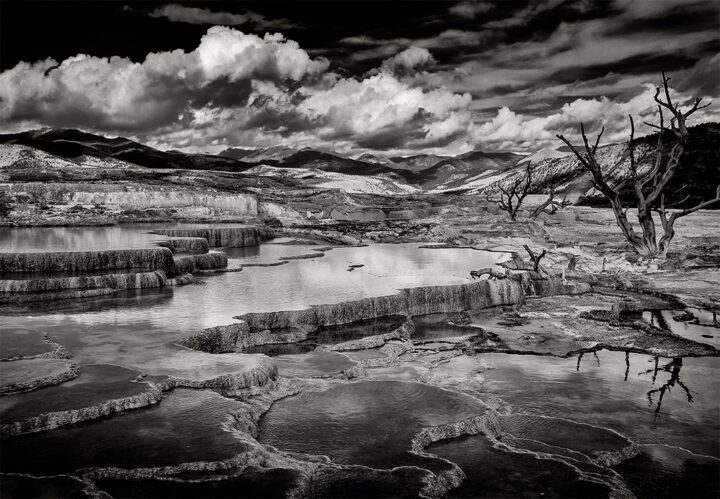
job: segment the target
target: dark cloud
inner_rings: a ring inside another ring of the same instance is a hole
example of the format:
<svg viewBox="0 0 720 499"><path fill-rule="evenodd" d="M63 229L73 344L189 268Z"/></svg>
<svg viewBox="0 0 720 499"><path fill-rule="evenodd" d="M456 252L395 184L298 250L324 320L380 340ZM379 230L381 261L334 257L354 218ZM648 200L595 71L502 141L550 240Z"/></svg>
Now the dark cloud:
<svg viewBox="0 0 720 499"><path fill-rule="evenodd" d="M545 81L562 84L592 80L602 77L612 72L616 72L616 75L645 75L649 73L658 75L663 71L670 72L692 66L697 62L698 58L691 55L689 50L688 53L658 54L653 53L636 55L613 62L589 66L583 66L565 67L547 76ZM616 81L620 79L616 76Z"/></svg>
<svg viewBox="0 0 720 499"><path fill-rule="evenodd" d="M672 3L664 5L663 2L650 3L647 10L635 12L631 15L614 17L613 23L609 23L605 32L607 36L615 36L645 33L668 37L678 34L706 30L718 29L718 16L720 8L716 2L700 1L694 2L689 0L684 2Z"/></svg>
<svg viewBox="0 0 720 499"><path fill-rule="evenodd" d="M170 21L192 24L237 26L248 25L263 29L287 29L299 27L298 25L287 19L267 19L264 15L249 11L238 13L215 11L205 8L187 6L174 3L159 6L149 13L150 17L164 18Z"/></svg>
<svg viewBox="0 0 720 499"><path fill-rule="evenodd" d="M403 148L409 138L415 139L420 138L420 133L417 128L407 126L402 128L392 127L381 128L373 132L362 137L358 142L359 146L367 149L385 151Z"/></svg>
<svg viewBox="0 0 720 499"><path fill-rule="evenodd" d="M464 18L473 19L482 14L486 14L494 9L494 5L490 2L486 2L470 0L464 0L450 7L449 11L453 14Z"/></svg>
<svg viewBox="0 0 720 499"><path fill-rule="evenodd" d="M679 90L699 96L707 96L716 98L720 97L720 54L716 53L715 55L698 60L696 64L684 71L678 72L673 78L672 85Z"/></svg>

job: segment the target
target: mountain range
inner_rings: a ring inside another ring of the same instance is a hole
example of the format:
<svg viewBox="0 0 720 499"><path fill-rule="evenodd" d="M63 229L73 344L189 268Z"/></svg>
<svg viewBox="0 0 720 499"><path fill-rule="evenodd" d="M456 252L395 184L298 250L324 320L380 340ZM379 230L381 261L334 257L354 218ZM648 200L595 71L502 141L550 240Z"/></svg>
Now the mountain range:
<svg viewBox="0 0 720 499"><path fill-rule="evenodd" d="M0 146L19 145L68 160L91 157L98 163L117 161L149 169L214 170L246 174L250 176L289 178L314 186L377 194L436 193L493 193L500 186L525 172L524 165L530 160L533 166L532 192L546 192L551 189L584 203L595 203L601 198L594 192L590 176L566 147L542 148L529 155L510 152L489 152L477 150L454 156L443 156L424 154L391 157L366 153L353 158L342 154L309 148L297 149L281 145L260 149L229 148L218 154L195 154L178 151L162 151L122 137L110 138L74 129L39 129L20 133L0 135ZM690 197L690 201L712 195L720 179L720 124L709 123L692 127L683 167L674 180L670 190ZM629 175L629 149L626 143L607 145L598 149L598 157L611 183L618 183ZM640 170L647 170L652 162L656 134L636 139L636 153Z"/></svg>

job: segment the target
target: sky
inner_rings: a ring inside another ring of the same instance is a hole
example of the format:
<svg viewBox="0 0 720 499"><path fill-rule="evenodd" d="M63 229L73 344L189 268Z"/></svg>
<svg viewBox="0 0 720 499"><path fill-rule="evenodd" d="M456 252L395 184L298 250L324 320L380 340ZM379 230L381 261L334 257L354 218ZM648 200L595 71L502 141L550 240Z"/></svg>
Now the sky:
<svg viewBox="0 0 720 499"><path fill-rule="evenodd" d="M0 134L44 127L77 128L110 136L125 136L158 148L217 153L228 147L257 148L278 145L324 149L347 154L458 154L473 150L527 152L560 146L557 133L578 141L578 124L583 121L592 135L605 126L604 143L628 140L628 113L634 116L639 136L653 131L643 121L657 122L653 96L662 71L668 72L675 102L686 103L698 95L714 102L693 115L693 123L720 121L720 0L696 0L392 1L136 2L1 1L0 6Z"/></svg>

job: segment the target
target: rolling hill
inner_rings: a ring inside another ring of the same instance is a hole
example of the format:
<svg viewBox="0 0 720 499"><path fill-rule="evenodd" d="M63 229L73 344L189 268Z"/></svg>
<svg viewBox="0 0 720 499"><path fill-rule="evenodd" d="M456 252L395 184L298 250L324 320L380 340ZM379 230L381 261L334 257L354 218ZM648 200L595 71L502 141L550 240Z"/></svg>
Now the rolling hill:
<svg viewBox="0 0 720 499"><path fill-rule="evenodd" d="M706 123L691 127L685 154L681 164L666 190L668 194L666 202L670 204L689 197L681 206L688 206L696 204L702 200L714 197L715 189L720 183L720 123ZM569 199L576 200L579 204L606 205L602 195L594 189L590 175L572 153L557 157L549 157L533 163L533 180L532 193L548 192L552 187L559 194L567 195ZM631 176L629 148L627 143L605 145L599 148L596 155L599 162L602 166L606 178L611 185L618 185ZM649 170L655 159L655 149L657 141L657 134L653 134L636 139L635 152L638 171L641 175ZM484 185L475 187L467 192L492 191L519 175L524 175L524 161L504 176ZM627 200L634 199L632 183L621 191L621 197ZM672 140L668 139L664 145L664 154L666 158L672 145Z"/></svg>
<svg viewBox="0 0 720 499"><path fill-rule="evenodd" d="M41 151L49 156L84 164L117 165L135 165L151 169L218 170L268 178L286 179L316 187L378 194L397 195L420 192L439 193L449 192L473 194L497 191L500 185L524 173L524 165L531 161L534 174L532 192L541 193L551 189L581 203L590 204L603 203L603 198L594 191L590 177L573 155L563 148L543 148L529 155L506 152L471 151L457 156L443 156L424 154L391 158L367 153L354 158L336 153L307 148L299 149L283 146L275 146L257 150L230 148L217 155L205 154L190 154L179 151L161 151L122 137L109 138L73 129L43 129L13 134L0 135L0 147L19 146ZM684 164L668 189L679 197L690 195L689 204L711 196L720 180L720 124L710 123L692 127ZM608 144L598 149L597 155L611 184L617 184L629 176L628 144ZM636 155L640 171L646 171L655 157L653 153L657 135L650 135L636 140ZM632 194L628 191L622 194L628 197Z"/></svg>
<svg viewBox="0 0 720 499"><path fill-rule="evenodd" d="M242 171L250 167L233 159L207 154L192 154L176 151L162 151L122 137L110 138L73 129L41 129L13 134L0 134L0 144L17 144L38 149L61 158L70 159L87 156L120 160L149 168L163 168L209 170Z"/></svg>

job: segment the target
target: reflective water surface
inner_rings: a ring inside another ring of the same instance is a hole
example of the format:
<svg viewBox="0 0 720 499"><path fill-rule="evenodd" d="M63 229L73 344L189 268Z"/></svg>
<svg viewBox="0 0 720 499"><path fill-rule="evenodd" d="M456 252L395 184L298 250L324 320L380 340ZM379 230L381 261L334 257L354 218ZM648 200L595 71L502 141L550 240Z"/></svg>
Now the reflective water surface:
<svg viewBox="0 0 720 499"><path fill-rule="evenodd" d="M388 469L405 465L440 471L449 469L445 458L458 464L468 477L462 487L451 492L451 497L591 497L607 495L608 485L591 477L621 477L638 497L717 497L720 450L720 358L664 358L632 353L601 351L567 358L486 353L459 356L431 367L409 363L369 369L366 380L337 382L323 391L308 391L279 401L260 420L260 441L287 451L328 455L334 462ZM497 264L506 255L465 249L422 249L419 244L376 245L316 251L323 245L266 243L256 247L223 249L230 258L230 267L278 262L280 258L312 254L313 258L294 260L279 266L245 266L242 271L198 276L197 283L181 287L126 292L104 297L0 309L0 346L3 358L19 354L43 354L55 347L43 341L46 334L67 349L80 365L80 377L58 386L0 400L0 416L6 422L33 416L41 406L50 411L77 408L103 399L137 394L147 386L134 380L138 370L157 376L213 377L237 370L258 357L240 354L211 355L177 346L177 339L206 327L233 323L233 317L248 312L285 310L395 293L401 287L470 283L469 270ZM243 450L227 429L228 418L241 407L238 401L204 390L174 389L158 405L67 428L10 438L2 442L2 470L51 475L89 466L161 466L190 461L224 459ZM397 317L330 330L320 329L301 344L260 346L249 353L272 355L282 376L321 377L351 368L359 362L387 357L380 349L338 353L317 346L392 331L406 319ZM0 251L145 248L162 237L145 233L158 225L137 225L119 227L31 229L0 229ZM271 495L276 478L285 490L296 477L293 473L274 475L261 472L208 489L188 484L133 483L109 479L102 485L121 496L201 496L204 489L219 497L233 495L234 486ZM439 442L427 450L439 458L417 456L408 452L411 439L420 429L485 414L489 407L500 408L501 446L482 435ZM346 477L323 492L334 497L348 487L401 497L406 491L402 481L381 484L371 478ZM470 334L466 328L436 325L447 317L415 318L416 340ZM677 323L663 312L658 316L677 334L713 344L714 328ZM610 469L596 465L600 455L622 451L635 444L638 455Z"/></svg>
<svg viewBox="0 0 720 499"><path fill-rule="evenodd" d="M155 224L129 224L106 226L72 227L34 227L26 228L0 227L0 252L41 252L64 251L104 250L113 249L136 249L153 247L153 241L166 240L166 236L151 234L147 232L157 228L187 228L234 227L242 224L205 224L179 223Z"/></svg>
<svg viewBox="0 0 720 499"><path fill-rule="evenodd" d="M503 254L469 250L453 250L421 249L419 244L386 245L335 248L310 260L294 260L284 265L268 267L248 267L241 271L199 276L195 284L180 287L130 291L114 295L80 300L52 302L0 310L0 327L30 327L48 334L72 351L75 357L84 362L111 363L142 369L152 364L155 359L176 355L179 349L172 344L179 339L207 327L232 323L235 316L250 312L302 309L314 304L331 303L396 293L398 289L425 285L470 283L469 269L489 266L505 258ZM228 254L243 253L240 260L231 260L231 266L240 266L250 251L258 258L276 261L279 255L298 255L310 253L312 245L263 244L250 250L242 248L228 249ZM363 263L364 267L348 272L348 265ZM132 228L127 230L141 239L141 229ZM151 226L143 226L142 230L150 230Z"/></svg>
<svg viewBox="0 0 720 499"><path fill-rule="evenodd" d="M642 451L639 456L616 467L635 494L644 497L716 497L720 481L720 387L717 382L720 372L720 358L659 358L633 353L601 351L567 359L541 356L485 353L472 357L458 357L437 368L433 375L453 386L462 385L464 389L481 397L498 397L511 406L513 414L523 415L504 428L512 437L512 444L532 451L573 456L577 452L586 455L605 450L618 436L641 445ZM476 452L464 444L455 449L450 441L446 452ZM696 482L701 469L704 477L703 482Z"/></svg>
<svg viewBox="0 0 720 499"><path fill-rule="evenodd" d="M674 359L662 358L656 358L646 355L602 350L567 359L545 356L532 356L485 353L472 357L458 357L438 367L434 373L435 377L460 380L470 375L473 390L480 394L495 395L511 405L514 412L566 418L579 422L614 429L641 443L660 443L681 446L697 453L720 457L720 442L717 437L720 412L720 387L717 382L720 371L720 358L715 357Z"/></svg>
<svg viewBox="0 0 720 499"><path fill-rule="evenodd" d="M678 315L678 311L664 310L656 310L645 312L643 317L650 323L696 342L708 344L720 349L720 326L713 324L713 317L711 312L696 309L694 312L699 319L698 323L692 322L676 321L673 317Z"/></svg>
<svg viewBox="0 0 720 499"><path fill-rule="evenodd" d="M208 391L175 389L157 406L120 413L113 417L47 432L33 433L5 440L0 458L3 471L47 475L67 472L86 467L101 466L137 467L171 465L189 461L225 459L241 451L243 447L221 426L231 412L239 409L237 402Z"/></svg>
<svg viewBox="0 0 720 499"><path fill-rule="evenodd" d="M418 383L395 381L361 381L318 392L307 392L278 402L262 418L260 424L260 440L284 450L326 455L338 462L384 468L421 463L425 468L434 466L408 453L411 439L422 427L452 422L483 414L486 410L485 406L471 397Z"/></svg>

